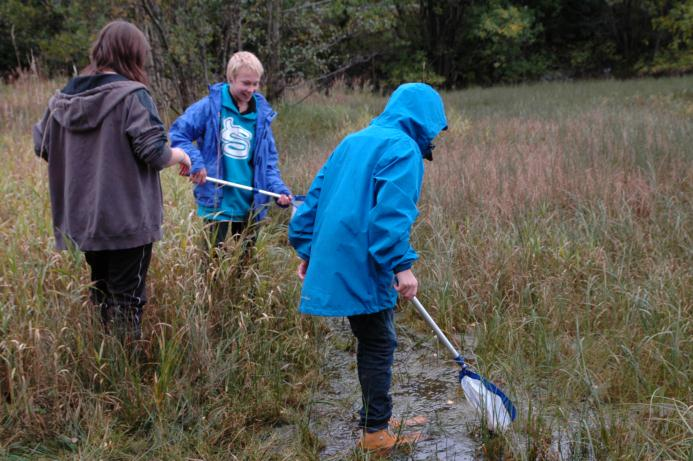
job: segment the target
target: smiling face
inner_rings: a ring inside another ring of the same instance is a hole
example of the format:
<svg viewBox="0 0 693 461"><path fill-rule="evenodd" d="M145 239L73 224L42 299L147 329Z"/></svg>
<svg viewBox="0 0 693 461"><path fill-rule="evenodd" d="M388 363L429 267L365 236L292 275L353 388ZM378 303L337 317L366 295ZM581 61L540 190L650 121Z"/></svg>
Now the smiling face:
<svg viewBox="0 0 693 461"><path fill-rule="evenodd" d="M234 77L231 77L229 81L231 94L239 106L247 106L255 91L259 88L260 76L257 72L247 67L240 67ZM242 110L243 110L243 107L238 107Z"/></svg>

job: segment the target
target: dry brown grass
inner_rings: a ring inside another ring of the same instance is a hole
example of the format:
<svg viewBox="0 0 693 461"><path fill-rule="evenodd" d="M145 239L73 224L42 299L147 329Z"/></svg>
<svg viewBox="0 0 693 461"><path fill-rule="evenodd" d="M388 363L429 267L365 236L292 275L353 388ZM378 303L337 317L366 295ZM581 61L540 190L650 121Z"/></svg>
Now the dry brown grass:
<svg viewBox="0 0 693 461"><path fill-rule="evenodd" d="M693 252L693 153L690 78L620 82L612 81L471 90L445 94L450 129L438 139L434 163L427 163L423 197L412 241L422 257L414 268L421 282L421 298L455 341L464 333L476 339L473 353L482 372L504 386L521 410L513 432L494 438L475 430L489 457L544 459L559 457L557 441L563 439L563 459L686 459L692 447L693 389ZM317 373L322 326L295 313L299 286L293 275L295 260L285 241L287 215L277 210L261 231L254 265L237 280L233 270L240 253L235 250L208 267L198 245L200 229L188 185L169 170L164 175L165 239L157 245L150 273L150 301L145 318L146 360L134 363L92 325L87 300L88 275L79 252L54 252L44 164L33 155L29 132L58 83L23 77L12 86L0 86L0 148L6 169L0 181L0 433L0 457L79 459L230 459L317 459L320 445L308 428L310 388L322 379ZM298 104L295 99L279 103L275 132L282 155L282 174L296 194L305 192L318 169L343 136L367 125L383 106L386 98L338 88L328 96L316 93ZM274 425L295 425L299 438L278 448L272 445ZM405 305L399 321L423 326Z"/></svg>

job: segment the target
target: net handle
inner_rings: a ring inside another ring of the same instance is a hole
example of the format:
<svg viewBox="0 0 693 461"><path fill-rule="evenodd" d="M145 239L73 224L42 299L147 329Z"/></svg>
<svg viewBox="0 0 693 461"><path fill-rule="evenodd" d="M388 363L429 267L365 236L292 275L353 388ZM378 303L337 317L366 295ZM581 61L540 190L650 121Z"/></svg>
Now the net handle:
<svg viewBox="0 0 693 461"><path fill-rule="evenodd" d="M279 194L264 190L241 184L223 180L216 178L207 176L206 181L226 186L233 187L241 189L255 192L272 197L276 198L280 198L282 196Z"/></svg>
<svg viewBox="0 0 693 461"><path fill-rule="evenodd" d="M460 354L448 339L429 314L421 303L415 295L411 300L419 314L423 317L426 322L434 331L438 338L452 354L454 359L457 360L460 358Z"/></svg>

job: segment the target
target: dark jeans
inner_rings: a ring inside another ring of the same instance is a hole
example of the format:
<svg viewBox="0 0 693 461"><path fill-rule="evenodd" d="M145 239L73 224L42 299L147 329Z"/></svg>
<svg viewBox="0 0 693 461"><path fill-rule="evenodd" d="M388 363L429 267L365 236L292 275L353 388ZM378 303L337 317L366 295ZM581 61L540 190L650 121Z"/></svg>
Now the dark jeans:
<svg viewBox="0 0 693 461"><path fill-rule="evenodd" d="M243 237L243 252L247 257L256 241L256 235L253 229L248 231L249 225L247 221L239 222L221 221L209 220L205 219L204 222L208 239L213 248L222 248L230 229L232 237L236 242Z"/></svg>
<svg viewBox="0 0 693 461"><path fill-rule="evenodd" d="M146 295L146 278L152 254L152 243L146 245L129 249L94 251L88 251L84 252L86 260L90 267L92 284L90 291L90 297L95 306L100 308L102 321L107 331L116 323L116 327L132 332L138 339L140 335L140 330L142 311L147 300Z"/></svg>
<svg viewBox="0 0 693 461"><path fill-rule="evenodd" d="M369 432L373 432L387 428L392 412L392 402L390 391L394 353L397 344L394 320L394 309L388 309L375 313L348 317L352 331L358 340L357 353L357 361L358 375L362 392L362 408L360 412L360 426Z"/></svg>

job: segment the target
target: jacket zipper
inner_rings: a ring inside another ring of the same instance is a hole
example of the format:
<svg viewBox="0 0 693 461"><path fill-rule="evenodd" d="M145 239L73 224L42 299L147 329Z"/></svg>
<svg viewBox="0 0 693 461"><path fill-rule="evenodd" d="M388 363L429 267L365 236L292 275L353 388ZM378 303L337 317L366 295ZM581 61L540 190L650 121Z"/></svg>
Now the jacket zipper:
<svg viewBox="0 0 693 461"><path fill-rule="evenodd" d="M221 169L221 139L219 131L220 131L221 119L221 113L219 110L217 117L217 126L216 131L217 141L217 177L220 177ZM214 207L215 209L219 207L218 197L217 190L221 188L221 185L214 185L215 190L214 195Z"/></svg>

